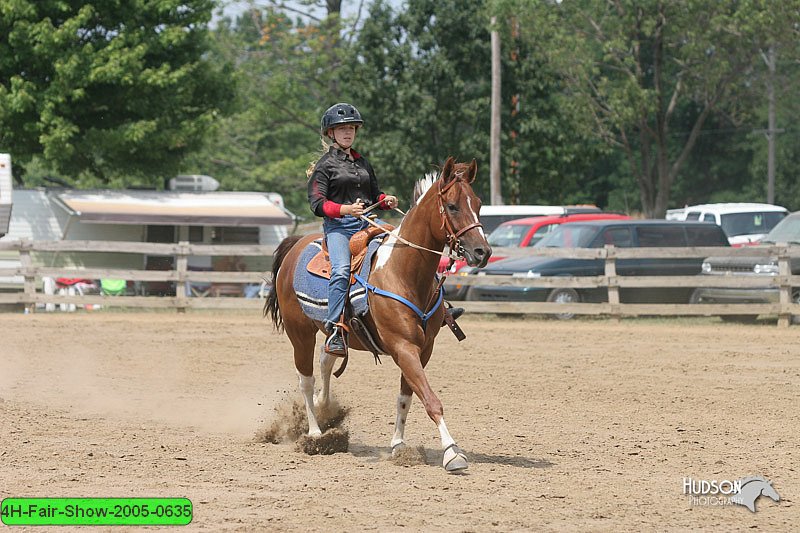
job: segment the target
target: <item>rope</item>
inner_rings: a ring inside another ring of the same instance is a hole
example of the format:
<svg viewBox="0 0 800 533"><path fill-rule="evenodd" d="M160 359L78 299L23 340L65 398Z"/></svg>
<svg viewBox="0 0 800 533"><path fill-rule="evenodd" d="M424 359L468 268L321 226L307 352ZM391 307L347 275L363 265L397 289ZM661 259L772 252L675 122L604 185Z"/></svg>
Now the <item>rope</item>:
<svg viewBox="0 0 800 533"><path fill-rule="evenodd" d="M398 230L391 231L386 229L363 214L358 217L373 226L382 230L383 232L393 236L399 241L413 248L436 254L456 261L459 257L450 250L450 253L446 253L435 250L429 249L411 242L403 238L396 231ZM379 204L375 204L363 212L366 213L374 208ZM397 211L406 216L399 208L393 208Z"/></svg>

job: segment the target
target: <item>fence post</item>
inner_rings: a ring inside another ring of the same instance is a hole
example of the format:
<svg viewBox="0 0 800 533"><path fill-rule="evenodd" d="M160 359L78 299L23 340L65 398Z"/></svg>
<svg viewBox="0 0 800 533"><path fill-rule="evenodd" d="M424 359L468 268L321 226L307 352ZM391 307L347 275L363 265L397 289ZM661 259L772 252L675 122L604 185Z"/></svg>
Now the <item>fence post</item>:
<svg viewBox="0 0 800 533"><path fill-rule="evenodd" d="M780 282L779 293L779 297L780 309L778 319L778 327L787 327L791 324L792 316L789 311L789 307L792 303L791 296L792 289L788 280L791 275L790 260L788 252L788 244L781 243L778 252L778 263L779 271L778 273Z"/></svg>
<svg viewBox="0 0 800 533"><path fill-rule="evenodd" d="M604 274L606 278L608 297L611 310L611 318L616 321L619 321L621 317L620 312L619 286L617 281L615 249L614 245L605 245L604 249L605 253L605 267Z"/></svg>
<svg viewBox="0 0 800 533"><path fill-rule="evenodd" d="M35 282L35 277L33 273L33 266L31 254L32 243L26 239L20 241L19 253L20 255L20 263L23 270L24 282L24 305L26 312L33 313L35 312L36 287Z"/></svg>
<svg viewBox="0 0 800 533"><path fill-rule="evenodd" d="M186 313L186 276L188 264L189 247L190 247L189 243L185 241L179 242L177 259L176 263L177 277L176 288L177 310L178 313Z"/></svg>

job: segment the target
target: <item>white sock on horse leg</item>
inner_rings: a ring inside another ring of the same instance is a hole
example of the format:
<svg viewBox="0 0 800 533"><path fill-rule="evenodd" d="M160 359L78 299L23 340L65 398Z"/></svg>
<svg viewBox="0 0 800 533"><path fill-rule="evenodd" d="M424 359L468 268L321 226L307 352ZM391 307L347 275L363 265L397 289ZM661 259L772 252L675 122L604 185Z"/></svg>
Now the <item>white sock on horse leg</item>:
<svg viewBox="0 0 800 533"><path fill-rule="evenodd" d="M450 435L442 418L439 423L438 428L440 432L443 450L444 450L442 462L444 468L449 472L459 472L468 468L468 464L466 456L456 444L454 440Z"/></svg>
<svg viewBox="0 0 800 533"><path fill-rule="evenodd" d="M304 376L298 372L300 384L300 389L304 399L309 427L309 436L318 436L322 434L320 429L314 413L314 402L313 395L314 393L315 379L313 375L309 376Z"/></svg>
<svg viewBox="0 0 800 533"><path fill-rule="evenodd" d="M411 405L412 397L411 395L404 395L400 394L397 398L396 405L397 411L394 436L393 437L390 444L393 449L399 444L404 443L404 434L407 417Z"/></svg>
<svg viewBox="0 0 800 533"><path fill-rule="evenodd" d="M317 398L318 405L328 405L330 400L330 385L333 368L337 357L331 355L326 352L323 344L320 348L320 366L322 381L322 389Z"/></svg>
<svg viewBox="0 0 800 533"><path fill-rule="evenodd" d="M454 439L450 435L445 423L443 417L439 421L438 428L440 433L442 449L445 449L455 443Z"/></svg>

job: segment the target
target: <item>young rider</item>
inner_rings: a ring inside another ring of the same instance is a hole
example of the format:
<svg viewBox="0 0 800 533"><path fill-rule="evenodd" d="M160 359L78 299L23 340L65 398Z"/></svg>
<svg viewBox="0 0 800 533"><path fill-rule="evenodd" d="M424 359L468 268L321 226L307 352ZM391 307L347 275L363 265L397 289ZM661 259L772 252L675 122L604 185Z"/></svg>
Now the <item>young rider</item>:
<svg viewBox="0 0 800 533"><path fill-rule="evenodd" d="M326 138L334 142L313 166L308 183L308 197L311 209L315 215L323 217L323 230L331 264L331 276L328 288L328 313L324 323L328 337L325 344L326 351L334 355L346 355L346 347L341 319L350 282L350 256L349 240L358 231L365 228L369 224L359 218L369 206L378 203L380 209L391 209L396 207L398 202L395 196L381 192L372 166L367 159L352 148L358 132L363 123L360 113L352 104L338 103L326 110L321 119L321 134L323 138L323 146L327 146Z"/></svg>

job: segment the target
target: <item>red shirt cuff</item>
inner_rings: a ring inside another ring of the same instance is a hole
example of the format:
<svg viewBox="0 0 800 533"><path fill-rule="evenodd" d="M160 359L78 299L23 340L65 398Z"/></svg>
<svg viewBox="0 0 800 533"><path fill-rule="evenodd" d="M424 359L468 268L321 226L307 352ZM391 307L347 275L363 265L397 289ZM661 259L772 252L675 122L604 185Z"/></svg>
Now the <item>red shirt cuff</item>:
<svg viewBox="0 0 800 533"><path fill-rule="evenodd" d="M330 218L341 218L341 210L342 204L335 203L329 200L323 202L322 208L324 215Z"/></svg>
<svg viewBox="0 0 800 533"><path fill-rule="evenodd" d="M386 197L386 193L382 193L378 198L379 204L379 208L382 210L389 210L390 208L386 202L384 202L384 198Z"/></svg>

